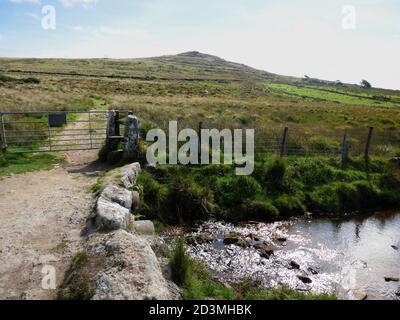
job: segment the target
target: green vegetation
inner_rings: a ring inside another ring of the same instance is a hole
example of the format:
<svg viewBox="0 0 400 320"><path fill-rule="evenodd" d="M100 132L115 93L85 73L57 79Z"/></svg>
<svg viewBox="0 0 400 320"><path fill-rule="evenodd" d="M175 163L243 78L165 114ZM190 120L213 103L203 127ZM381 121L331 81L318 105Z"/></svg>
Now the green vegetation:
<svg viewBox="0 0 400 320"><path fill-rule="evenodd" d="M68 240L62 240L57 246L52 249L53 252L58 253L62 253L65 249L68 246L69 242Z"/></svg>
<svg viewBox="0 0 400 320"><path fill-rule="evenodd" d="M51 169L56 164L60 161L60 156L52 154L39 153L35 154L30 154L24 153L20 154L4 153L0 153L0 177L6 176L12 174L17 174L34 171Z"/></svg>
<svg viewBox="0 0 400 320"><path fill-rule="evenodd" d="M199 121L203 121L205 127L227 128L232 127L249 127L256 128L257 149L274 144L281 138L283 126L289 126L288 152L296 151L306 155L309 151L328 152L336 151L341 144L345 130L347 130L352 154L357 156L364 149L368 126L375 127L372 153L378 155L393 155L394 148L400 148L400 91L372 88L366 89L356 85L341 84L308 78L302 79L276 75L224 60L220 58L195 52L189 52L180 55L128 60L96 59L65 60L61 59L0 59L0 68L4 70L4 78L21 79L33 76L38 79L39 83L27 83L19 81L0 81L0 101L3 111L41 111L50 109L71 110L105 109L109 108L131 110L145 123L164 128L165 122L173 119L179 121L180 125L197 129Z"/></svg>
<svg viewBox="0 0 400 320"><path fill-rule="evenodd" d="M62 283L58 291L58 299L63 300L90 300L94 294L95 287L95 274L104 266L105 258L100 256L92 256L86 252L83 251L78 253L72 258L70 266L65 275Z"/></svg>
<svg viewBox="0 0 400 320"><path fill-rule="evenodd" d="M337 159L320 157L306 158L292 157L282 160L267 156L258 158L255 165L255 170L252 176L235 176L234 166L164 166L153 169L151 173L145 171L140 174L137 180L137 188L142 190L142 215L150 219L162 221L164 223L190 223L197 220L206 220L211 216L230 221L238 221L251 220L268 221L301 215L308 211L318 214L345 214L397 208L400 206L400 168L383 158L372 158L367 166L363 158L353 158L347 165L342 165Z"/></svg>
<svg viewBox="0 0 400 320"><path fill-rule="evenodd" d="M304 293L285 287L270 289L262 288L257 284L250 280L245 279L238 284L234 285L230 285L224 284L213 278L205 266L201 263L189 257L186 252L183 240L179 238L172 253L171 264L173 275L176 282L183 290L183 298L189 300L199 300L207 298L212 298L228 300L321 300L332 300L336 298L332 295L326 294L320 294Z"/></svg>
<svg viewBox="0 0 400 320"><path fill-rule="evenodd" d="M277 94L281 94L319 101L325 101L343 104L356 105L371 106L400 107L400 100L394 101L389 97L385 99L380 98L371 94L358 94L333 87L328 86L322 87L298 85L271 83L267 83L266 88Z"/></svg>

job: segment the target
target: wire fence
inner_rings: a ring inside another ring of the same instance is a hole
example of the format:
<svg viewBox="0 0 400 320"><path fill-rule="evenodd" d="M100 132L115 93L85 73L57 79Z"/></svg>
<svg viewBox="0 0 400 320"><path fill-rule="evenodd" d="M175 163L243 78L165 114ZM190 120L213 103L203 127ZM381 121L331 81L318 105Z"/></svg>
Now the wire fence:
<svg viewBox="0 0 400 320"><path fill-rule="evenodd" d="M236 125L222 124L217 121L208 120L199 122L187 120L182 121L178 121L178 131L185 129L194 129L197 133L201 129L216 129L220 131L224 129L254 129L255 135L255 154L274 154L290 156L327 156L331 157L346 156L365 156L367 151L367 156L383 156L394 157L400 156L400 132L396 130L379 130L375 128L372 132L371 140L367 141L370 131L370 127L357 127L340 130L324 130L319 135L312 131L307 131L302 128L294 126L276 125L269 128L260 126L256 127ZM161 121L152 125L152 127L156 127L163 130L168 136L169 132L169 121Z"/></svg>

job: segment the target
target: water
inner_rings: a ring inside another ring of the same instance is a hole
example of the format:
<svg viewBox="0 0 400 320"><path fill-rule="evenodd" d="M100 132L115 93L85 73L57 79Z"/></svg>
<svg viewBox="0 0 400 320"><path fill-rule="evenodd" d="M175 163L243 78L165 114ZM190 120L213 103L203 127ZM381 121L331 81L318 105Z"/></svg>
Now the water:
<svg viewBox="0 0 400 320"><path fill-rule="evenodd" d="M265 287L272 287L284 284L299 290L318 292L335 292L340 298L353 299L356 292L368 294L368 299L399 299L400 282L386 282L384 277L400 277L400 252L391 246L400 247L400 213L378 213L368 217L343 219L301 219L293 221L268 224L251 224L235 226L229 224L208 222L201 225L195 235L204 234L212 234L214 242L189 247L190 254L205 262L223 281L236 281L244 277L249 277L259 280ZM262 242L274 248L274 255L269 258L262 257L254 246L223 245L223 239L232 232L254 244ZM308 277L311 283L305 283L299 277ZM292 260L301 268L293 267Z"/></svg>

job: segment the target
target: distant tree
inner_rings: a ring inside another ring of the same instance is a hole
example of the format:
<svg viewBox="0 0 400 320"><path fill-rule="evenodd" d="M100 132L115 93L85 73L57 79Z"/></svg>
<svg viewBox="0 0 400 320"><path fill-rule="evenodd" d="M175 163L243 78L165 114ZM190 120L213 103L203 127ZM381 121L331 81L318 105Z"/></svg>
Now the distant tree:
<svg viewBox="0 0 400 320"><path fill-rule="evenodd" d="M362 80L360 84L361 86L362 87L366 89L368 89L372 88L372 85L366 80Z"/></svg>

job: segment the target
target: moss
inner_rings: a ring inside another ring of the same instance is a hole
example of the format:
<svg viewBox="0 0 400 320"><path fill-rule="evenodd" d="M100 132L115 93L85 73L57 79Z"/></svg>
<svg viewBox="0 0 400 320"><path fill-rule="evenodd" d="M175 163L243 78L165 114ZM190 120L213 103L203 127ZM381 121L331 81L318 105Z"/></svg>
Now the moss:
<svg viewBox="0 0 400 320"><path fill-rule="evenodd" d="M95 194L99 193L104 187L105 183L105 177L103 176L99 176L94 183L89 187L89 191Z"/></svg>
<svg viewBox="0 0 400 320"><path fill-rule="evenodd" d="M59 300L88 300L93 297L95 290L95 276L105 266L105 258L100 256L93 256L86 252L84 251L78 253L72 258L70 266L65 275L61 285L58 291L58 295L57 296Z"/></svg>

